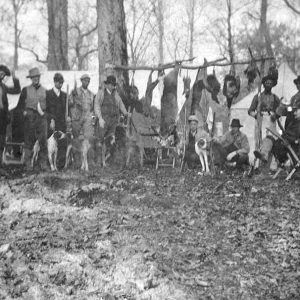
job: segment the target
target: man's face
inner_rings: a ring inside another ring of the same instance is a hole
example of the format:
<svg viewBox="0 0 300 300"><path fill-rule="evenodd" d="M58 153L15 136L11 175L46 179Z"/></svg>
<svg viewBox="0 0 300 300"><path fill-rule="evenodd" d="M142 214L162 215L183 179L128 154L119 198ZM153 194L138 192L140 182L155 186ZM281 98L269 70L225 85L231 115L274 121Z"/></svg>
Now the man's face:
<svg viewBox="0 0 300 300"><path fill-rule="evenodd" d="M300 108L299 108L294 111L294 115L295 119L300 120Z"/></svg>
<svg viewBox="0 0 300 300"><path fill-rule="evenodd" d="M239 132L240 128L238 127L231 127L231 130L233 134L237 134L235 133Z"/></svg>
<svg viewBox="0 0 300 300"><path fill-rule="evenodd" d="M85 89L87 89L90 82L90 79L89 78L85 78L81 80L82 84L82 88Z"/></svg>
<svg viewBox="0 0 300 300"><path fill-rule="evenodd" d="M271 90L273 86L273 84L272 80L267 80L266 82L265 80L264 87L266 90Z"/></svg>
<svg viewBox="0 0 300 300"><path fill-rule="evenodd" d="M61 90L62 87L64 82L63 80L59 80L61 81L56 81L55 80L54 85L56 89Z"/></svg>
<svg viewBox="0 0 300 300"><path fill-rule="evenodd" d="M110 83L109 83L107 84L106 85L107 89L111 92L115 90L116 86Z"/></svg>
<svg viewBox="0 0 300 300"><path fill-rule="evenodd" d="M194 121L190 121L190 130L192 131L196 131L198 126L198 122Z"/></svg>
<svg viewBox="0 0 300 300"><path fill-rule="evenodd" d="M40 76L33 76L35 77L31 77L33 87L34 86L38 86L40 82Z"/></svg>
<svg viewBox="0 0 300 300"><path fill-rule="evenodd" d="M4 71L0 71L0 81L2 81L6 75Z"/></svg>

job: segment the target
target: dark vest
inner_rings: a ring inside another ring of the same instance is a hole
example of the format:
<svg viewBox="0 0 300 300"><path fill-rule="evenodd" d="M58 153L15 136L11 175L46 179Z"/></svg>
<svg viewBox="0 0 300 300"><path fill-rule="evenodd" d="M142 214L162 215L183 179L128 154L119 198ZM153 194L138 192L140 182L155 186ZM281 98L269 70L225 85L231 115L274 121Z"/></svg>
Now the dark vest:
<svg viewBox="0 0 300 300"><path fill-rule="evenodd" d="M108 93L106 89L105 88L103 102L101 108L101 113L104 119L105 120L113 118L118 118L119 116L119 109L118 109L114 95L114 93L110 94Z"/></svg>
<svg viewBox="0 0 300 300"><path fill-rule="evenodd" d="M189 140L188 144L187 149L189 151L195 152L195 138L196 134L195 136L192 135L190 131L189 132L189 137L188 142Z"/></svg>
<svg viewBox="0 0 300 300"><path fill-rule="evenodd" d="M46 109L46 90L41 86L37 89L33 86L31 85L26 88L27 90L27 97L25 102L26 104L26 108L37 110L37 106L38 102L40 103L42 111Z"/></svg>

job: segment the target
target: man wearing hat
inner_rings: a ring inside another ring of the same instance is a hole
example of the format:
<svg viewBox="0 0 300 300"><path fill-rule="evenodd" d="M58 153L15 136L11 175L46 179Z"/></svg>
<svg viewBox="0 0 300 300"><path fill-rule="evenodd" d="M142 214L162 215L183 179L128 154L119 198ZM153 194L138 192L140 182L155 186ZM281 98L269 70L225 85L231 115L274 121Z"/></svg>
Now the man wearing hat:
<svg viewBox="0 0 300 300"><path fill-rule="evenodd" d="M200 164L200 160L198 155L195 150L195 143L202 138L209 140L209 135L205 130L198 127L199 123L199 122L198 118L194 115L190 115L188 119L189 124L189 128L187 133L186 134L186 142L185 140L186 146L185 155L184 159L187 164L188 168L192 169L197 168Z"/></svg>
<svg viewBox="0 0 300 300"><path fill-rule="evenodd" d="M47 157L47 129L46 106L46 90L40 83L40 78L41 74L38 68L36 67L31 69L30 68L27 78L30 78L32 82L30 86L25 87L22 89L17 108L23 111L24 119L24 140L25 162L25 166L27 170L31 170L31 164L30 164L33 147L37 139L39 141L40 147L39 157L41 169L44 170L48 170Z"/></svg>
<svg viewBox="0 0 300 300"><path fill-rule="evenodd" d="M48 138L55 130L59 131L66 132L66 102L67 94L61 90L64 82L64 79L61 73L56 73L53 78L54 82L54 87L51 89L46 91L46 107L48 126ZM57 165L59 169L63 168L65 160L66 146L66 139L62 139L58 141L58 150Z"/></svg>
<svg viewBox="0 0 300 300"><path fill-rule="evenodd" d="M254 151L255 157L261 160L267 164L270 153L274 154L280 163L284 163L288 159L287 155L288 151L286 147L280 139L275 139L277 138L270 134L265 138L263 139L262 144L260 151ZM290 121L286 126L285 130L282 136L292 147L296 153L299 153L300 147L299 148L300 142L300 101L296 101L291 108L293 117Z"/></svg>
<svg viewBox="0 0 300 300"><path fill-rule="evenodd" d="M0 65L0 167L2 163L2 154L4 149L6 138L6 131L7 125L10 121L8 106L8 101L7 94L16 94L20 93L20 85L19 80L15 77L13 72L13 82L14 86L10 87L6 86L3 82L3 80L6 76L10 76L11 74L10 70L4 65Z"/></svg>
<svg viewBox="0 0 300 300"><path fill-rule="evenodd" d="M276 83L271 75L268 75L262 78L262 84L265 90L259 95L255 95L248 111L248 114L256 119L259 113L262 118L261 130L263 137L267 136L266 135L266 128L268 127L276 130L276 110L280 104L280 100L279 100L278 96L272 93L272 89L276 84ZM259 142L259 135L257 131L256 132L256 145L258 148ZM259 129L257 126L256 131Z"/></svg>
<svg viewBox="0 0 300 300"><path fill-rule="evenodd" d="M87 74L83 74L80 78L81 82L81 86L74 89L71 93L69 100L70 114L72 122L72 132L75 139L81 135L88 137L92 136L94 133L94 129L90 125L90 121L94 113L94 98L95 96L88 88L90 81L90 76Z"/></svg>
<svg viewBox="0 0 300 300"><path fill-rule="evenodd" d="M100 128L102 128L100 135L103 143L104 141L109 149L111 147L107 144L112 140L114 141L116 128L119 121L120 116L120 112L125 115L129 115L122 100L116 89L117 83L115 76L110 75L104 82L105 86L104 89L100 89L96 95L95 104L95 112L98 119Z"/></svg>
<svg viewBox="0 0 300 300"><path fill-rule="evenodd" d="M224 136L220 137L218 140L222 147L226 156L226 161L229 166L237 167L241 167L249 164L249 156L248 156L250 149L248 139L246 135L240 131L240 128L244 126L240 124L240 119L232 119L230 126L231 130L227 132Z"/></svg>

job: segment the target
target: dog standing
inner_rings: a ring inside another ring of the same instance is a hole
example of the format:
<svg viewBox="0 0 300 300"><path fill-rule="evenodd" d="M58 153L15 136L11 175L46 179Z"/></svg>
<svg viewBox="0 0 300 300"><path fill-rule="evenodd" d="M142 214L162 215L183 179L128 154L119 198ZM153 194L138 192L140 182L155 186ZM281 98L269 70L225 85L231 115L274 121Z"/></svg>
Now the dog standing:
<svg viewBox="0 0 300 300"><path fill-rule="evenodd" d="M36 141L33 148L33 154L31 160L31 168L33 169L35 163L37 162L40 149L40 145L38 140L36 140Z"/></svg>
<svg viewBox="0 0 300 300"><path fill-rule="evenodd" d="M51 170L52 171L57 171L57 162L58 144L58 140L65 138L65 134L61 131L54 131L53 133L47 140L48 158Z"/></svg>

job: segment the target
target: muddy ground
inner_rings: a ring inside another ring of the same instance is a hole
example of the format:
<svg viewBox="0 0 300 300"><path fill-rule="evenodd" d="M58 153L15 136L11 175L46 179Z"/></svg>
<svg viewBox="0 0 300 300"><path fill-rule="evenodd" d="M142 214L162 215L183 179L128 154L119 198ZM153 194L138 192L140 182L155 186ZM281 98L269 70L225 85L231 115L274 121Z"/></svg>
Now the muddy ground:
<svg viewBox="0 0 300 300"><path fill-rule="evenodd" d="M134 169L121 172L110 168L85 174L75 171L35 174L15 179L2 177L0 183L0 299L138 299L142 300L225 299L265 300L270 299L300 299L300 188L298 179L286 183L281 176L276 181L266 177L243 178L241 174L223 174L215 177L201 176L191 170L180 176L178 169L161 169L157 171L152 167L139 171Z"/></svg>

